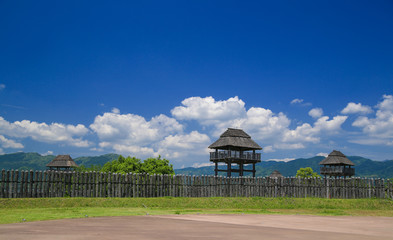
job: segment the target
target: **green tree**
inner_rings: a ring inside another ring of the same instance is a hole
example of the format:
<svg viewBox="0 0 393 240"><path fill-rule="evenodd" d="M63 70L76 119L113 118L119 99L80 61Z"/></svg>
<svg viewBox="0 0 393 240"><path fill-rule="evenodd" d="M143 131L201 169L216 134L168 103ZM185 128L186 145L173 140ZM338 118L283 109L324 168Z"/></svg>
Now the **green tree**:
<svg viewBox="0 0 393 240"><path fill-rule="evenodd" d="M103 172L121 173L124 174L132 172L133 173L140 173L141 171L141 160L134 157L131 158L130 156L126 158L120 155L118 159L105 163L101 170Z"/></svg>
<svg viewBox="0 0 393 240"><path fill-rule="evenodd" d="M74 167L75 171L80 172L86 172L93 171L100 172L102 168L102 166L98 164L96 165L92 164L94 165L89 166L91 167L87 167L84 165L78 165L80 166L75 168Z"/></svg>
<svg viewBox="0 0 393 240"><path fill-rule="evenodd" d="M161 159L161 157L155 158L149 158L141 162L141 160L134 157L130 157L125 158L120 155L118 159L108 162L102 167L101 171L104 172L120 173L124 174L132 172L133 173L161 174L169 174L174 175L173 165L169 163L169 160L165 159Z"/></svg>
<svg viewBox="0 0 393 240"><path fill-rule="evenodd" d="M173 169L173 165L169 163L169 160L165 159L161 159L161 156L157 157L159 158L149 158L143 161L141 168L141 172L151 174L167 174L174 175L175 173Z"/></svg>
<svg viewBox="0 0 393 240"><path fill-rule="evenodd" d="M297 171L296 176L296 177L305 178L320 178L320 177L316 172L315 173L311 167L307 167L305 168L301 168Z"/></svg>

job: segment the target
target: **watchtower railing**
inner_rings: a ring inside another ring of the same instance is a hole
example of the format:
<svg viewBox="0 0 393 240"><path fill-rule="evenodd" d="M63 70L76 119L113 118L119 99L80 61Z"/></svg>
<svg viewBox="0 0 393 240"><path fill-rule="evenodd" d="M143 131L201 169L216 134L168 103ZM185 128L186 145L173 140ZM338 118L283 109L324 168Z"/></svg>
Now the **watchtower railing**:
<svg viewBox="0 0 393 240"><path fill-rule="evenodd" d="M253 160L260 161L261 159L261 153L244 152L234 151L219 151L217 152L210 152L210 160L227 159L231 158L236 159L249 160Z"/></svg>
<svg viewBox="0 0 393 240"><path fill-rule="evenodd" d="M319 168L322 175L340 175L353 176L355 173L355 169L353 168L349 168L342 166L336 166L326 167L327 166Z"/></svg>

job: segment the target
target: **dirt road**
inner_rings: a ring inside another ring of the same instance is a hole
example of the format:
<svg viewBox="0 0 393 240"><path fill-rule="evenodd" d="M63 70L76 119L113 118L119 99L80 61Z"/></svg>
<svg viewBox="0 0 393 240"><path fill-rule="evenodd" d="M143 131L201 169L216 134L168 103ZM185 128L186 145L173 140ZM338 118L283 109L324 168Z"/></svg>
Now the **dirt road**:
<svg viewBox="0 0 393 240"><path fill-rule="evenodd" d="M323 240L328 239L354 239L358 240L369 239L393 239L393 218L383 217L335 217L292 215L172 215L168 216L144 216L108 217L58 220L0 225L0 240L27 239L31 240L68 239L84 239L88 240L115 239L134 239L143 240L158 239L162 240L187 239L245 239L249 240L258 239L268 240L281 239Z"/></svg>

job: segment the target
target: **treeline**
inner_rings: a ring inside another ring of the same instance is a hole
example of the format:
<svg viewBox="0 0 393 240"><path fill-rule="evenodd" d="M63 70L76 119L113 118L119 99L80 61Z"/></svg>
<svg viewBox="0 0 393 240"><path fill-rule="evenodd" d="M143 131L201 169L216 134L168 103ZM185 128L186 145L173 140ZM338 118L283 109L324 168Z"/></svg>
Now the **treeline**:
<svg viewBox="0 0 393 240"><path fill-rule="evenodd" d="M88 167L81 165L77 168L74 169L79 172L86 172L93 171L97 172L118 173L125 174L129 173L152 174L161 174L174 175L175 173L173 167L173 165L168 162L170 161L160 156L156 158L148 158L143 161L137 158L128 156L126 158L121 155L117 159L106 163L102 166L98 164L99 165L92 165Z"/></svg>

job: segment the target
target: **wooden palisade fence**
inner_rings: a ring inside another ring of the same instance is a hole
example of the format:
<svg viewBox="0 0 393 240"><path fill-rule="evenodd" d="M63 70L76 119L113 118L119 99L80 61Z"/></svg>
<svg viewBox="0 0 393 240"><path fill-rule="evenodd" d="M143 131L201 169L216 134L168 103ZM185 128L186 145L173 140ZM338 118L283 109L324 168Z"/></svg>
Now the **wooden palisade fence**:
<svg viewBox="0 0 393 240"><path fill-rule="evenodd" d="M150 175L142 174L124 174L93 172L32 171L31 171L2 170L0 177L0 198L30 198L53 197L161 197L165 196L180 197L236 197L240 196L249 197L259 196L264 197L295 197L299 198L308 197L335 198L393 198L393 183L389 180L382 179L364 178L335 179L331 178L325 179L304 179L291 177L281 178L257 177L235 177L229 178L221 176Z"/></svg>

